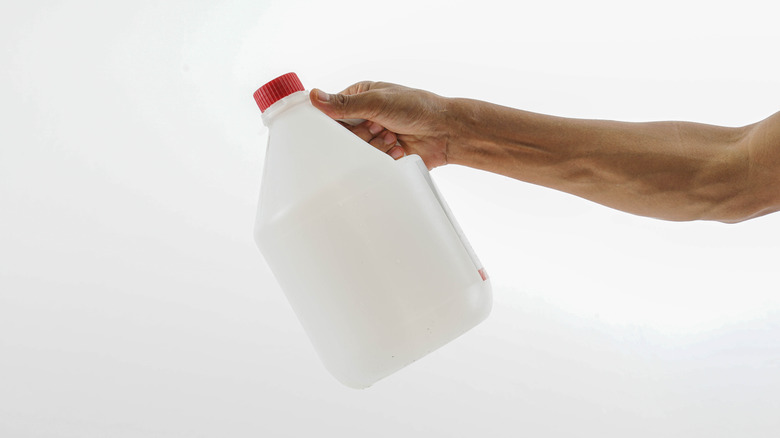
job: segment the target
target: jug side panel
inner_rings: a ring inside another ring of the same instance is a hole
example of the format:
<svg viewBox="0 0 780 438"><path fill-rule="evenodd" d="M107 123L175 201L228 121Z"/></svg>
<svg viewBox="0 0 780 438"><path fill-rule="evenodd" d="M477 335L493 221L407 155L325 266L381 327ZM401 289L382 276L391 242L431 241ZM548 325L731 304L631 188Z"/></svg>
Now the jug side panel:
<svg viewBox="0 0 780 438"><path fill-rule="evenodd" d="M374 173L351 180L348 186L336 184L322 193L329 207L316 211L299 211L259 233L260 245L296 313L326 366L339 380L352 382L350 386L365 386L409 363L457 336L483 319L485 303L484 284L473 272L473 264L434 200L418 195L408 178L397 172ZM350 192L349 187L361 188Z"/></svg>

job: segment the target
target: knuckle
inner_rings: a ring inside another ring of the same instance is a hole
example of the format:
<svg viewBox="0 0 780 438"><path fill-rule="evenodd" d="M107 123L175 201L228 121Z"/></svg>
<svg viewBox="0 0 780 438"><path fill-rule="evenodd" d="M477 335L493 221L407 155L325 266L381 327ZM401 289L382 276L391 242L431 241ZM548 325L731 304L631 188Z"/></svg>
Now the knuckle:
<svg viewBox="0 0 780 438"><path fill-rule="evenodd" d="M349 96L344 94L336 94L334 97L334 103L339 106L343 107L347 106L349 98Z"/></svg>
<svg viewBox="0 0 780 438"><path fill-rule="evenodd" d="M371 81L364 81L357 82L356 87L359 93L360 92L361 92L369 90L371 87Z"/></svg>
<svg viewBox="0 0 780 438"><path fill-rule="evenodd" d="M351 100L349 96L344 94L336 94L333 98L334 102L333 101L338 117L345 118L349 107L350 100Z"/></svg>

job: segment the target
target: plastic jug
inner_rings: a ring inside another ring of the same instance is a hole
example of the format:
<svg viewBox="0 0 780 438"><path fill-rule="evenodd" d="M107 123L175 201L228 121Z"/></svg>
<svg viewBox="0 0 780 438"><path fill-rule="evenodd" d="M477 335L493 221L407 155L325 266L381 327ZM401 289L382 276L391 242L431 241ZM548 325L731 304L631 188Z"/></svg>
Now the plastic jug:
<svg viewBox="0 0 780 438"><path fill-rule="evenodd" d="M264 85L254 94L269 132L254 239L326 368L338 380L349 387L364 388L456 338L485 319L492 308L491 286L486 274L418 155L410 155L396 161L368 144L311 105L307 92L295 74L290 72Z"/></svg>

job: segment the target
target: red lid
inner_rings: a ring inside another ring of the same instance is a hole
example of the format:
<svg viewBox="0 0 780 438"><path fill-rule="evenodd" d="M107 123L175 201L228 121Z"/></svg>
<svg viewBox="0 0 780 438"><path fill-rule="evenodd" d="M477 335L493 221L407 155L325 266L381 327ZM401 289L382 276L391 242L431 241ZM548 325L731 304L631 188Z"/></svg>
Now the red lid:
<svg viewBox="0 0 780 438"><path fill-rule="evenodd" d="M259 88L253 95L259 107L263 112L274 103L283 98L295 92L304 90L303 86L296 74L291 72L276 78Z"/></svg>

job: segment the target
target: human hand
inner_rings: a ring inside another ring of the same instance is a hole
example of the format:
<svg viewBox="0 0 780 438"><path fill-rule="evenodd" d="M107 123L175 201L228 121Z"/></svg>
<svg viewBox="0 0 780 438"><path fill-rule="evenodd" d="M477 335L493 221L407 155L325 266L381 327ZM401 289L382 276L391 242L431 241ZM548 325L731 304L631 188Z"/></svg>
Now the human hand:
<svg viewBox="0 0 780 438"><path fill-rule="evenodd" d="M447 164L450 131L448 127L447 99L432 93L388 83L364 81L354 84L338 94L328 94L317 89L311 90L310 99L313 105L327 115L337 120L354 119L365 119L366 121L354 126L341 122L345 127L376 148L398 160L406 154L418 154L429 169Z"/></svg>

